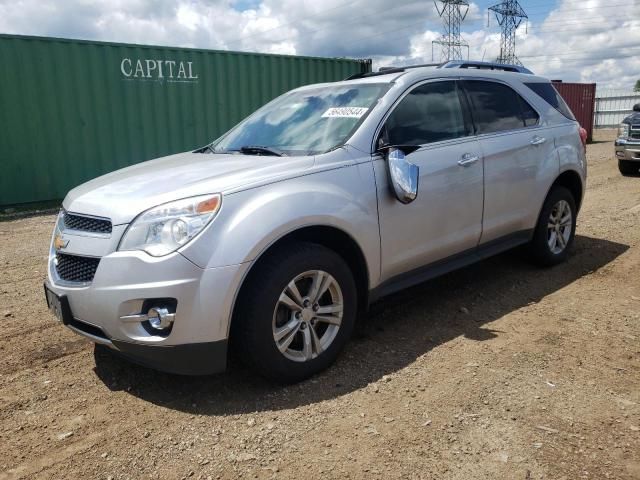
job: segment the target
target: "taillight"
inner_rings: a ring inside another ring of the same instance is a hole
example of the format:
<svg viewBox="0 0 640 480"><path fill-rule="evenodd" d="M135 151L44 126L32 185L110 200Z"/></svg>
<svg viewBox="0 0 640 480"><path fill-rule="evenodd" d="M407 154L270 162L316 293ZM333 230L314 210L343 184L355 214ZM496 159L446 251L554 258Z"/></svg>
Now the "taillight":
<svg viewBox="0 0 640 480"><path fill-rule="evenodd" d="M586 153L587 135L587 130L582 127L579 128L579 133L581 141Z"/></svg>

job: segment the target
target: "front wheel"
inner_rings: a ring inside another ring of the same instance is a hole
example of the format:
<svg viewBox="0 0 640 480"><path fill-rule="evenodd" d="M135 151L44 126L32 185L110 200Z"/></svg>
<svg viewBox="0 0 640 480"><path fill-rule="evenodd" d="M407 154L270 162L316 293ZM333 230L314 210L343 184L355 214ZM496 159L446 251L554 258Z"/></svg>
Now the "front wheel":
<svg viewBox="0 0 640 480"><path fill-rule="evenodd" d="M351 335L355 323L357 304L357 293L353 276L347 264L338 254L320 245L308 243L301 243L277 250L268 256L251 275L238 301L239 306L232 324L232 341L241 359L263 376L285 383L300 381L328 367L333 363Z"/></svg>
<svg viewBox="0 0 640 480"><path fill-rule="evenodd" d="M566 259L570 248L573 242L575 234L577 211L574 197L569 190L561 186L554 186L547 196L539 217L534 234L529 246L533 260L538 264L544 266L551 266L560 263Z"/></svg>

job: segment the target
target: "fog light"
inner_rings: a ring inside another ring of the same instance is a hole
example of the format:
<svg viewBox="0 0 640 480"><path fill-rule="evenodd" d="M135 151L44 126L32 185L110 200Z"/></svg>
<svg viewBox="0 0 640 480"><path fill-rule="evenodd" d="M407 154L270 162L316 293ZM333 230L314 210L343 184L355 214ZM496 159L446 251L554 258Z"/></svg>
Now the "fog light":
<svg viewBox="0 0 640 480"><path fill-rule="evenodd" d="M165 330L171 326L175 318L175 313L169 313L167 308L158 307L154 307L149 310L147 315L149 323L151 327L157 330Z"/></svg>

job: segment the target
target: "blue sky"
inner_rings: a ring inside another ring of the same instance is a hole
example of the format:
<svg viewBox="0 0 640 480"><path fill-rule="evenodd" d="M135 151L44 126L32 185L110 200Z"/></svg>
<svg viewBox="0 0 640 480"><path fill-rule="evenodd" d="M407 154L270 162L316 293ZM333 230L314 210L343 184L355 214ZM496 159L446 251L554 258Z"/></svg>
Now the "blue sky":
<svg viewBox="0 0 640 480"><path fill-rule="evenodd" d="M525 10L532 21L539 22L543 20L554 7L558 5L559 2L550 0L522 0L521 5ZM483 10L499 2L496 1L484 1L482 0L474 2Z"/></svg>
<svg viewBox="0 0 640 480"><path fill-rule="evenodd" d="M254 9L258 7L260 3L260 0L235 0L233 3L233 8L234 8L239 11L245 11L250 9Z"/></svg>

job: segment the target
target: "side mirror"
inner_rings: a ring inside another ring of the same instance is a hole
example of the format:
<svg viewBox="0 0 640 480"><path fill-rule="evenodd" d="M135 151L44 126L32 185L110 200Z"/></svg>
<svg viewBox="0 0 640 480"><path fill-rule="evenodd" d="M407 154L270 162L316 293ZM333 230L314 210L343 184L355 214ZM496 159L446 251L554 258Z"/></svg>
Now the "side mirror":
<svg viewBox="0 0 640 480"><path fill-rule="evenodd" d="M401 203L406 204L410 203L416 199L418 193L419 167L406 159L406 156L420 147L414 146L385 146L387 163L392 186L396 197Z"/></svg>
<svg viewBox="0 0 640 480"><path fill-rule="evenodd" d="M638 112L640 112L640 103L633 105L633 111Z"/></svg>

